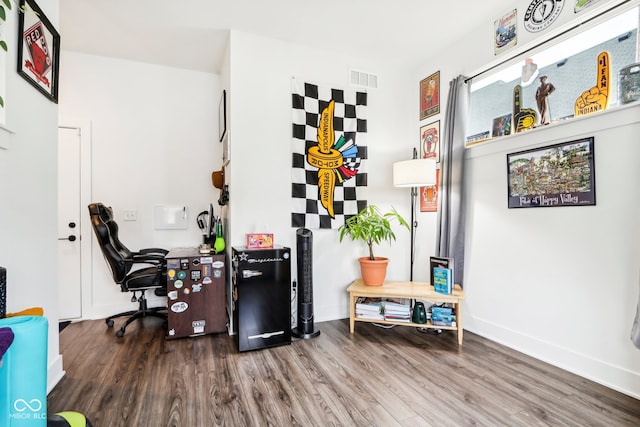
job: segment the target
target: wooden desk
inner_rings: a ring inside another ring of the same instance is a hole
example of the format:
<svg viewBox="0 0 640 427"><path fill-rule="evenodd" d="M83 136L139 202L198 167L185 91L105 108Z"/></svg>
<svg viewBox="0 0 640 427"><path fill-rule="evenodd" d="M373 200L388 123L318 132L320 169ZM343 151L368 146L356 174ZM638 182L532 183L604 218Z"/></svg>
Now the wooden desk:
<svg viewBox="0 0 640 427"><path fill-rule="evenodd" d="M354 333L356 321L426 328L449 330L457 330L458 345L461 345L463 337L462 304L464 297L464 293L459 285L455 285L453 293L448 295L436 293L431 285L427 282L409 282L387 281L381 286L369 286L365 285L361 278L353 282L347 289L350 299L350 332ZM355 305L358 297L402 298L406 298L423 300L435 303L449 303L454 306L456 318L456 326L433 326L429 320L426 324L400 322L385 320L369 319L360 317L356 317Z"/></svg>

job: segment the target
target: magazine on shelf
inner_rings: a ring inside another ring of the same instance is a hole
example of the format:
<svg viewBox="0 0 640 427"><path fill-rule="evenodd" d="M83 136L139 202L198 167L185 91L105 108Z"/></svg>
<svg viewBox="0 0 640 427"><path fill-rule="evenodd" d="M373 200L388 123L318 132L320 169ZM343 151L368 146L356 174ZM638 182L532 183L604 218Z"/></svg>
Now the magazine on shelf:
<svg viewBox="0 0 640 427"><path fill-rule="evenodd" d="M439 257L431 256L429 261L430 271L430 284L434 286L434 268L446 268L451 270L451 276L452 288L455 283L453 275L454 267L454 259L449 257Z"/></svg>

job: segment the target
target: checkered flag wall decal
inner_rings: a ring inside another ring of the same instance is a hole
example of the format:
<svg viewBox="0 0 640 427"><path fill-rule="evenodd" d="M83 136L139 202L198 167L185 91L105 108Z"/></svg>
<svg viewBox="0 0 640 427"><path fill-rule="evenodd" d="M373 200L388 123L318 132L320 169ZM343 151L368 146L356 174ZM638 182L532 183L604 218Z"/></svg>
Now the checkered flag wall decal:
<svg viewBox="0 0 640 427"><path fill-rule="evenodd" d="M338 228L348 217L356 214L368 204L363 193L367 185L366 163L367 157L366 137L367 127L366 115L367 93L326 87L304 82L294 78L292 84L292 227L298 228L323 229Z"/></svg>

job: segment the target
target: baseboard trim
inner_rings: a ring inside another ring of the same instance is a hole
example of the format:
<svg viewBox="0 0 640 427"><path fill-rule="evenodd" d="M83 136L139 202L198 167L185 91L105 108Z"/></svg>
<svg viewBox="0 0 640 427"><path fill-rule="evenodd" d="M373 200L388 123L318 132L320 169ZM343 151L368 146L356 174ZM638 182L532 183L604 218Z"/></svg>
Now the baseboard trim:
<svg viewBox="0 0 640 427"><path fill-rule="evenodd" d="M62 355L58 355L49 365L47 373L47 396L51 391L65 375L65 371L63 369L63 359Z"/></svg>
<svg viewBox="0 0 640 427"><path fill-rule="evenodd" d="M640 373L615 365L549 342L505 328L498 324L477 318L465 320L465 329L473 333L537 359L637 399L640 399ZM630 340L629 345L633 345Z"/></svg>

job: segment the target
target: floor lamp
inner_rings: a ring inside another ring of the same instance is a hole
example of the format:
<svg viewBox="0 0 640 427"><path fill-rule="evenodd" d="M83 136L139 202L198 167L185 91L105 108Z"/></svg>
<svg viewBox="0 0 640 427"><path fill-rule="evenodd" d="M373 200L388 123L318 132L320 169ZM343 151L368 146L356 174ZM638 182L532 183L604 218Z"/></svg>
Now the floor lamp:
<svg viewBox="0 0 640 427"><path fill-rule="evenodd" d="M418 192L417 187L436 185L436 163L435 159L417 159L417 151L414 147L413 152L413 159L404 161L396 162L393 165L393 183L395 187L411 187L411 225L410 230L411 234L410 253L410 281L413 281L413 271L415 247L415 233L417 226L417 222L415 218L416 202Z"/></svg>

